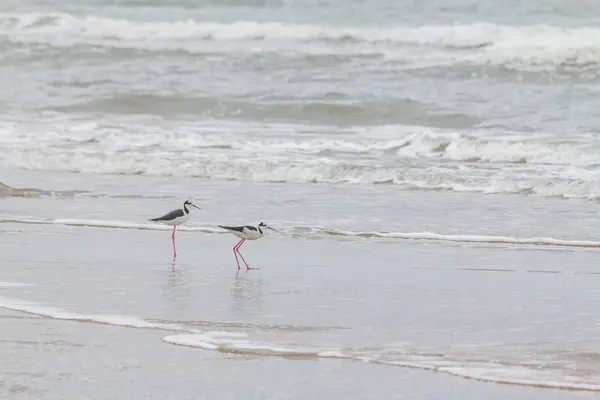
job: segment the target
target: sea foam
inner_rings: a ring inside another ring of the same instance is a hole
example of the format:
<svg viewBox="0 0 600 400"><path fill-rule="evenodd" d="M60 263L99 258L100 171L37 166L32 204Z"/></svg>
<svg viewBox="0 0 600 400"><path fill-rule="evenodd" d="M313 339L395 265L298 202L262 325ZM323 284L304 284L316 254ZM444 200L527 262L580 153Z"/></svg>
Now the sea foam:
<svg viewBox="0 0 600 400"><path fill-rule="evenodd" d="M460 24L382 27L363 27L280 23L243 20L228 23L190 19L149 21L120 19L104 17L63 13L16 13L0 12L0 32L16 41L49 44L55 46L74 46L80 44L90 44L121 48L137 48L155 51L182 50L197 53L208 52L244 52L253 51L247 44L257 42L269 43L269 51L286 49L293 45L296 52L327 52L331 54L378 54L410 61L415 49L404 49L398 45L423 46L430 48L427 62L437 64L451 64L464 63L505 66L518 69L553 69L569 67L587 67L600 64L600 29L591 27L568 28L543 24L520 26L513 26L482 22ZM210 46L206 44L215 41L223 42L222 46ZM326 47L310 45L314 41L323 43Z"/></svg>

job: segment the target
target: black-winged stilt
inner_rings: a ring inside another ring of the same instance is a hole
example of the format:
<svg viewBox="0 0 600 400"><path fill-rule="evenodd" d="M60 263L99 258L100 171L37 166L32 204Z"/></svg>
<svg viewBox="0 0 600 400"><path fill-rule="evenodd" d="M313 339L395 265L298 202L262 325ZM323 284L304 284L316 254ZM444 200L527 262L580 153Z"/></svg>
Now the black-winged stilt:
<svg viewBox="0 0 600 400"><path fill-rule="evenodd" d="M191 201L187 200L183 203L183 208L173 210L166 214L160 217L149 219L149 221L158 222L167 225L173 226L172 238L174 254L174 260L176 257L175 232L177 226L182 224L188 220L190 211L189 206L202 210L201 208L195 205Z"/></svg>
<svg viewBox="0 0 600 400"><path fill-rule="evenodd" d="M280 232L270 227L266 223L262 222L256 227L248 225L244 226L218 226L230 232L241 239L233 248L234 255L236 259L238 270L240 269L239 261L237 256L239 255L242 259L248 270L255 269L259 268L251 268L245 260L239 251L239 249L246 240L255 240L260 238L266 233L266 229L269 229L275 232Z"/></svg>

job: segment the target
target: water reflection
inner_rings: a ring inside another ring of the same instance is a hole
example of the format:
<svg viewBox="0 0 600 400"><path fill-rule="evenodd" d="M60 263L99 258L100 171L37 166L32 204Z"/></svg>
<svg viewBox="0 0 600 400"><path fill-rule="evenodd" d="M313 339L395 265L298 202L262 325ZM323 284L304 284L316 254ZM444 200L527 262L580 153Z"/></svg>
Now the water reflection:
<svg viewBox="0 0 600 400"><path fill-rule="evenodd" d="M234 306L236 309L245 313L250 312L256 312L262 308L264 291L268 282L254 274L244 271L238 270L231 286L231 293Z"/></svg>
<svg viewBox="0 0 600 400"><path fill-rule="evenodd" d="M190 280L191 278L187 268L174 268L175 263L172 263L172 269L163 272L166 279L162 279L161 289L161 293L168 307L179 312L184 311L189 307L191 296L190 287L192 283Z"/></svg>

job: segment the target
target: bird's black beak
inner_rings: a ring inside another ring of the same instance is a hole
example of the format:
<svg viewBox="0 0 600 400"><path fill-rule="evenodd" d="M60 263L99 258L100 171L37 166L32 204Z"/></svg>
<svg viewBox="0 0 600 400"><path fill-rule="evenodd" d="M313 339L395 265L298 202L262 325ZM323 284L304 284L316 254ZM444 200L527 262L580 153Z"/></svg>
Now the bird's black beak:
<svg viewBox="0 0 600 400"><path fill-rule="evenodd" d="M273 228L269 227L266 227L269 229L275 232L280 233L281 233L281 232Z"/></svg>
<svg viewBox="0 0 600 400"><path fill-rule="evenodd" d="M200 210L201 210L203 209L193 204L192 205L192 206Z"/></svg>

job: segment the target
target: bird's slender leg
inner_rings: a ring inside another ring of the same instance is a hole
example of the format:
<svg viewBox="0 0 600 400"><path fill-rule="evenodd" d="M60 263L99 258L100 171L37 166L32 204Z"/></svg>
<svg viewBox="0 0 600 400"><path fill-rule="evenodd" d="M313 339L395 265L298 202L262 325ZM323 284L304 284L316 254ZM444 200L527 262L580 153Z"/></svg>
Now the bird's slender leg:
<svg viewBox="0 0 600 400"><path fill-rule="evenodd" d="M256 269L258 268L253 268L249 266L247 262L246 262L244 258L239 251L239 249L244 242L246 240L244 239L239 245L236 250L237 250L237 252L242 259L244 263L246 266L247 270L251 270Z"/></svg>
<svg viewBox="0 0 600 400"><path fill-rule="evenodd" d="M237 254L237 249L245 240L246 239L241 239L237 244L233 246L233 252L236 259L237 264L238 268L238 270L241 269L239 262L239 260Z"/></svg>
<svg viewBox="0 0 600 400"><path fill-rule="evenodd" d="M173 230L172 235L172 239L174 254L174 259L176 258L177 252L176 253L175 236L176 226L175 224Z"/></svg>

